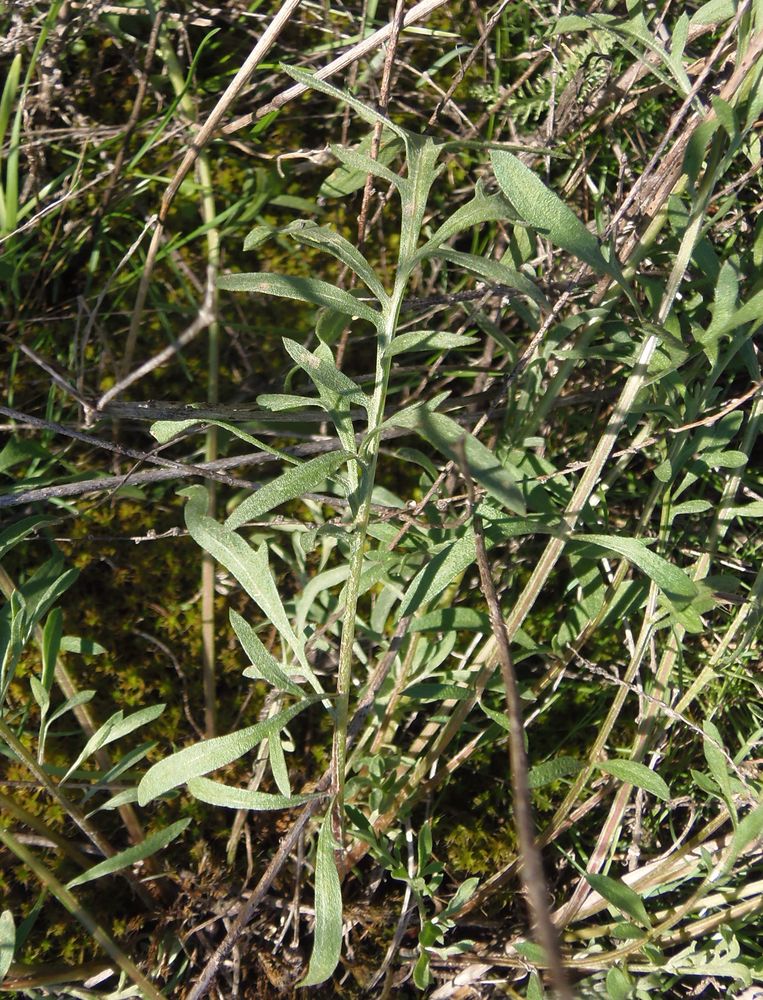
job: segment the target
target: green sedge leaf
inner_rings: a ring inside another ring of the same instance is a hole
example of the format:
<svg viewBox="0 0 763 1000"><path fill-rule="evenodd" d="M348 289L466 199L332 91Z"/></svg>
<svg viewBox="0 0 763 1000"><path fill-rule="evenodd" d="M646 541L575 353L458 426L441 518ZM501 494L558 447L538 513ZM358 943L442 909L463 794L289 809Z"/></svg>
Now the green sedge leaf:
<svg viewBox="0 0 763 1000"><path fill-rule="evenodd" d="M619 270L607 261L603 255L597 239L566 204L540 180L538 176L511 153L503 151L492 151L491 156L494 172L500 188L521 219L557 246L573 254L601 274L609 275L616 280L620 279Z"/></svg>
<svg viewBox="0 0 763 1000"><path fill-rule="evenodd" d="M316 699L311 697L292 705L274 716L250 727L222 736L198 742L175 753L154 765L146 772L138 786L138 802L142 806L175 787L188 783L190 779L206 774L241 758L265 739L288 723Z"/></svg>
<svg viewBox="0 0 763 1000"><path fill-rule="evenodd" d="M306 976L296 985L300 987L313 986L324 982L332 976L339 962L342 940L342 902L340 882L334 855L334 844L331 832L331 809L324 818L318 838L315 869L315 923L313 949Z"/></svg>
<svg viewBox="0 0 763 1000"><path fill-rule="evenodd" d="M224 808L266 811L295 808L321 796L317 794L295 795L287 796L228 786L203 777L195 777L187 782L188 789L195 798L206 803Z"/></svg>
<svg viewBox="0 0 763 1000"><path fill-rule="evenodd" d="M262 487L241 503L225 521L225 526L233 531L247 521L259 519L263 515L279 505L301 497L315 489L352 457L345 451L335 451L319 456L287 470L275 479Z"/></svg>
<svg viewBox="0 0 763 1000"><path fill-rule="evenodd" d="M125 869L139 861L151 856L164 848L181 834L191 822L191 818L185 818L173 824L169 827L151 834L138 844L118 853L93 867L70 881L66 887L70 889Z"/></svg>
<svg viewBox="0 0 763 1000"><path fill-rule="evenodd" d="M218 287L223 290L248 292L273 295L307 302L320 306L329 307L352 317L359 317L377 326L380 314L368 305L350 294L320 279L308 278L264 272L255 272L226 275L218 279Z"/></svg>
<svg viewBox="0 0 763 1000"><path fill-rule="evenodd" d="M647 928L651 926L650 920L641 897L623 881L609 876L598 874L584 874L589 885L605 899L623 913L631 917Z"/></svg>
<svg viewBox="0 0 763 1000"><path fill-rule="evenodd" d="M645 765L635 761L620 759L613 759L607 761L597 762L594 766L598 769L647 792L664 801L669 801L671 794L667 783L657 774Z"/></svg>

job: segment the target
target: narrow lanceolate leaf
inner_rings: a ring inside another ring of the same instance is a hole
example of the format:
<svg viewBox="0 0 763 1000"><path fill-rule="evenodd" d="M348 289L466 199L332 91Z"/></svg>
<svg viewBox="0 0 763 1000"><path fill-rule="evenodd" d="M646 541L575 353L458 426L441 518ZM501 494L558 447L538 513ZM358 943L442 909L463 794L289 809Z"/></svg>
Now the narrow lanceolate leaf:
<svg viewBox="0 0 763 1000"><path fill-rule="evenodd" d="M528 784L531 789L539 788L565 777L579 773L583 766L579 760L569 756L561 756L541 763L530 769L528 776Z"/></svg>
<svg viewBox="0 0 763 1000"><path fill-rule="evenodd" d="M379 313L368 305L346 292L324 281L317 279L261 272L225 275L218 280L218 287L223 290L248 292L273 295L307 302L320 306L329 307L351 317L359 317L377 325L379 320Z"/></svg>
<svg viewBox="0 0 763 1000"><path fill-rule="evenodd" d="M650 920L641 897L629 886L622 881L605 875L595 874L586 874L585 877L590 886L606 900L627 915L632 917L638 922L646 927L651 927Z"/></svg>
<svg viewBox="0 0 763 1000"><path fill-rule="evenodd" d="M443 331L417 330L397 335L392 342L389 349L392 356L408 352L447 350L471 345L478 342L477 338L471 336Z"/></svg>
<svg viewBox="0 0 763 1000"><path fill-rule="evenodd" d="M151 834L138 844L118 853L93 867L70 881L66 887L70 889L122 870L160 851L180 835L191 822L190 817L179 821L164 829Z"/></svg>
<svg viewBox="0 0 763 1000"><path fill-rule="evenodd" d="M598 241L569 207L514 155L504 151L492 151L491 156L494 173L502 191L522 220L555 245L575 255L599 273L609 275L619 281L619 271L604 258Z"/></svg>
<svg viewBox="0 0 763 1000"><path fill-rule="evenodd" d="M319 796L318 794L294 795L288 797L281 795L228 786L202 777L197 777L188 781L187 785L190 792L196 799L217 806L225 808L267 811L296 808Z"/></svg>
<svg viewBox="0 0 763 1000"><path fill-rule="evenodd" d="M522 514L526 512L523 496L517 484L518 473L501 464L492 452L476 438L449 417L434 412L426 406L416 406L403 411L389 419L389 423L414 430L446 458L460 464L459 446L463 443L463 449L473 478L504 506L513 512Z"/></svg>
<svg viewBox="0 0 763 1000"><path fill-rule="evenodd" d="M511 204L500 194L486 195L483 184L478 182L474 195L468 202L452 213L421 249L417 255L417 260L423 259L453 236L465 230L489 221L497 221L516 218L517 214Z"/></svg>
<svg viewBox="0 0 763 1000"><path fill-rule="evenodd" d="M253 726L213 739L201 741L176 753L152 766L143 777L138 787L138 803L144 805L171 789L187 783L190 779L206 774L239 759L274 732L286 725L298 714L313 702L314 698L308 698Z"/></svg>
<svg viewBox="0 0 763 1000"><path fill-rule="evenodd" d="M671 793L667 783L656 773L641 763L629 760L614 759L595 763L596 768L636 787L640 788L656 797L665 801L669 801Z"/></svg>
<svg viewBox="0 0 763 1000"><path fill-rule="evenodd" d="M373 160L363 149L363 143L358 149L336 145L330 145L331 152L343 163L323 183L320 190L321 195L325 197L343 197L363 186L369 173L403 191L409 186L409 182L385 166L401 149L402 143L396 138L382 146L379 157ZM385 147L389 151L385 159L384 153Z"/></svg>
<svg viewBox="0 0 763 1000"><path fill-rule="evenodd" d="M0 983L3 981L9 969L13 959L15 950L15 942L16 936L14 919L10 910L4 910L0 916Z"/></svg>
<svg viewBox="0 0 763 1000"><path fill-rule="evenodd" d="M643 571L663 592L670 600L680 604L686 604L695 598L698 592L695 585L685 572L648 548L641 540L610 535L588 534L576 534L571 536L574 540L589 543L601 548L610 550L623 556L631 563Z"/></svg>
<svg viewBox="0 0 763 1000"><path fill-rule="evenodd" d="M242 538L228 527L207 516L207 492L203 486L197 485L179 491L179 495L188 497L185 512L186 525L195 541L229 571L270 620L290 647L305 670L309 670L304 652L304 643L295 635L287 616L270 569L266 548L264 544L255 550Z"/></svg>
<svg viewBox="0 0 763 1000"><path fill-rule="evenodd" d="M12 548L33 531L51 523L51 519L34 515L22 519L11 525L0 533L0 559Z"/></svg>
<svg viewBox="0 0 763 1000"><path fill-rule="evenodd" d="M329 979L338 965L341 951L342 935L342 903L340 883L334 855L334 845L331 833L331 809L324 818L318 838L315 871L315 923L313 949L307 973L303 980L296 985L301 987L317 985Z"/></svg>
<svg viewBox="0 0 763 1000"><path fill-rule="evenodd" d="M238 639L251 661L252 667L244 670L244 676L265 680L278 690L300 697L305 693L289 678L275 658L266 650L253 629L235 610L231 609L230 614L230 620Z"/></svg>
<svg viewBox="0 0 763 1000"><path fill-rule="evenodd" d="M444 259L462 269L469 271L490 282L508 286L527 296L544 308L549 310L550 306L545 296L530 278L505 263L474 255L445 248L433 252L432 256Z"/></svg>
<svg viewBox="0 0 763 1000"><path fill-rule="evenodd" d="M430 559L409 585L400 607L399 616L403 617L412 614L421 606L428 603L438 595L462 572L476 560L475 536L472 530L468 530L465 535L457 540L449 547Z"/></svg>
<svg viewBox="0 0 763 1000"><path fill-rule="evenodd" d="M720 732L712 721L706 720L703 725L705 736L703 743L704 754L711 774L727 802L733 806L733 801L731 781L723 747L723 742Z"/></svg>
<svg viewBox="0 0 763 1000"><path fill-rule="evenodd" d="M361 119L372 125L380 123L400 138L405 138L407 134L405 130L388 119L350 94L319 78L314 74L303 69L282 64L281 68L291 77L304 86L315 90L346 104L356 112Z"/></svg>
<svg viewBox="0 0 763 1000"><path fill-rule="evenodd" d="M297 342L288 338L284 338L283 343L288 353L293 359L309 376L319 389L323 387L338 395L343 401L366 407L369 401L359 386L337 368L335 364L317 354L310 351Z"/></svg>
<svg viewBox="0 0 763 1000"><path fill-rule="evenodd" d="M307 220L297 220L280 230L280 231L298 242L326 251L346 265L358 276L382 304L389 299L384 287L369 263L356 247L333 229Z"/></svg>
<svg viewBox="0 0 763 1000"><path fill-rule="evenodd" d="M231 529L236 529L247 521L255 520L279 505L301 497L310 492L332 475L342 465L351 457L346 451L336 451L319 456L289 469L242 502L226 520L225 526Z"/></svg>

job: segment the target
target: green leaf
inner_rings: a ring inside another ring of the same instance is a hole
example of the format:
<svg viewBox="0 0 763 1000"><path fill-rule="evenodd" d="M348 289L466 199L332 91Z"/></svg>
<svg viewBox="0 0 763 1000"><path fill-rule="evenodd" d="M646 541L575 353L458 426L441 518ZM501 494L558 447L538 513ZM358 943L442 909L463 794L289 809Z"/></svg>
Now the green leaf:
<svg viewBox="0 0 763 1000"><path fill-rule="evenodd" d="M585 534L572 534L571 539L592 544L598 547L618 553L640 569L660 588L671 601L685 605L698 595L697 588L685 572L650 550L642 540L611 535Z"/></svg>
<svg viewBox="0 0 763 1000"><path fill-rule="evenodd" d="M268 755L272 774L277 788L281 795L287 798L291 797L291 788L283 745L279 733L275 733L268 739Z"/></svg>
<svg viewBox="0 0 763 1000"><path fill-rule="evenodd" d="M399 617L404 617L413 613L423 604L430 602L448 586L450 582L476 560L475 533L470 529L459 539L430 559L410 583L400 606Z"/></svg>
<svg viewBox="0 0 763 1000"><path fill-rule="evenodd" d="M321 796L317 794L313 794L285 796L229 786L203 777L194 777L187 782L187 787L194 798L209 804L225 808L267 811L295 808Z"/></svg>
<svg viewBox="0 0 763 1000"><path fill-rule="evenodd" d="M241 758L253 748L289 722L317 699L310 697L291 706L272 717L250 727L222 736L198 742L175 753L154 765L146 772L138 786L138 802L142 806L175 787L188 783L190 779L206 774Z"/></svg>
<svg viewBox="0 0 763 1000"><path fill-rule="evenodd" d="M221 276L218 281L218 287L223 290L248 292L273 295L306 302L334 309L351 317L359 317L377 326L381 315L368 305L350 294L320 279L308 278L264 272L253 272Z"/></svg>
<svg viewBox="0 0 763 1000"><path fill-rule="evenodd" d="M543 988L542 981L536 970L530 974L526 994L526 1000L544 1000L545 996L545 992Z"/></svg>
<svg viewBox="0 0 763 1000"><path fill-rule="evenodd" d="M62 612L60 608L54 608L50 613L47 618L43 634L42 651L42 662L43 666L41 679L42 685L46 691L50 692L52 686L57 658L61 647L62 633Z"/></svg>
<svg viewBox="0 0 763 1000"><path fill-rule="evenodd" d="M325 387L348 403L353 403L368 408L369 401L359 386L332 363L327 360L308 350L298 343L288 338L284 338L283 342L287 351L293 359L309 376L318 387Z"/></svg>
<svg viewBox="0 0 763 1000"><path fill-rule="evenodd" d="M467 346L478 343L478 338L466 335L440 331L417 330L395 336L390 346L390 354L394 356L406 352L446 350Z"/></svg>
<svg viewBox="0 0 763 1000"><path fill-rule="evenodd" d="M61 651L66 652L71 652L90 656L101 655L106 652L105 648L98 643L91 639L74 636L63 636L61 643Z"/></svg>
<svg viewBox="0 0 763 1000"><path fill-rule="evenodd" d="M439 631L448 632L460 630L479 631L490 633L492 629L488 615L466 607L448 608L436 610L413 620L409 627L410 632L429 631Z"/></svg>
<svg viewBox="0 0 763 1000"><path fill-rule="evenodd" d="M452 213L420 250L416 256L416 261L424 259L435 249L439 247L452 237L465 230L489 221L498 221L518 218L509 201L499 194L486 195L482 182L478 181L473 198Z"/></svg>
<svg viewBox="0 0 763 1000"><path fill-rule="evenodd" d="M704 754L712 776L731 810L733 815L736 811L734 806L731 782L727 764L723 749L723 740L719 731L712 721L706 720L703 725L703 729L705 736L703 743Z"/></svg>
<svg viewBox="0 0 763 1000"><path fill-rule="evenodd" d="M531 768L528 774L528 784L531 789L539 788L565 777L579 773L582 768L581 762L575 758L568 756L561 756L544 762Z"/></svg>
<svg viewBox="0 0 763 1000"><path fill-rule="evenodd" d="M33 531L36 529L52 523L52 519L33 515L18 521L4 529L0 534L0 560L11 549Z"/></svg>
<svg viewBox="0 0 763 1000"><path fill-rule="evenodd" d="M604 875L586 873L585 877L590 886L611 904L624 913L648 928L651 924L642 899L636 892L621 880Z"/></svg>
<svg viewBox="0 0 763 1000"><path fill-rule="evenodd" d="M315 923L313 949L306 976L298 983L298 987L314 986L324 982L331 977L339 962L342 940L342 902L340 882L334 855L334 844L331 832L331 809L329 809L323 821L319 835L316 854L314 902L315 910Z"/></svg>
<svg viewBox="0 0 763 1000"><path fill-rule="evenodd" d="M148 723L159 717L166 707L164 703L154 706L150 706L133 713L125 718L122 711L117 712L96 731L87 742L86 746L65 774L62 783L66 781L77 769L81 764L101 748L127 735L139 727Z"/></svg>
<svg viewBox="0 0 763 1000"><path fill-rule="evenodd" d="M594 766L598 769L647 792L664 801L669 801L671 792L667 784L659 775L646 766L638 762L622 759L613 759L607 761L597 762Z"/></svg>
<svg viewBox="0 0 763 1000"><path fill-rule="evenodd" d="M731 870L734 863L750 844L758 840L763 834L763 803L759 802L759 804L739 822L723 865L723 871L727 873Z"/></svg>
<svg viewBox="0 0 763 1000"><path fill-rule="evenodd" d="M530 278L506 264L483 257L446 248L440 248L432 253L431 256L444 259L460 268L467 270L490 282L511 287L530 298L543 308L549 310L550 306L546 297Z"/></svg>
<svg viewBox="0 0 763 1000"><path fill-rule="evenodd" d="M515 209L521 219L554 244L571 253L589 265L599 273L608 275L619 281L620 271L604 258L598 240L585 226L570 208L512 153L501 151L491 151L491 158L495 175L502 192Z"/></svg>
<svg viewBox="0 0 763 1000"><path fill-rule="evenodd" d="M70 881L66 887L70 889L122 870L156 853L164 848L181 834L191 822L191 818L185 818L162 830L157 831L151 834L138 844L116 854L93 867Z"/></svg>
<svg viewBox="0 0 763 1000"><path fill-rule="evenodd" d="M387 118L348 93L319 78L315 74L300 68L280 64L283 71L304 86L315 90L346 104L355 111L361 119L372 125L381 124L403 140L407 137L406 131Z"/></svg>
<svg viewBox="0 0 763 1000"><path fill-rule="evenodd" d="M269 566L267 548L264 544L255 550L236 533L207 515L207 492L204 486L196 485L179 491L179 495L188 497L185 512L186 525L195 541L229 571L270 620L290 647L307 675L311 673L304 652L304 640L295 634L288 619Z"/></svg>
<svg viewBox="0 0 763 1000"><path fill-rule="evenodd" d="M736 12L737 4L736 0L711 0L701 5L692 15L690 21L690 27L697 25L716 25L732 18Z"/></svg>
<svg viewBox="0 0 763 1000"><path fill-rule="evenodd" d="M15 924L12 912L9 910L4 910L0 916L0 984L4 979L14 958L16 935Z"/></svg>
<svg viewBox="0 0 763 1000"><path fill-rule="evenodd" d="M95 690L83 690L70 697L53 712L48 720L48 729L52 723L67 712L77 707L82 704L88 703L95 695Z"/></svg>
<svg viewBox="0 0 763 1000"><path fill-rule="evenodd" d="M343 198L364 186L368 175L375 176L399 188L407 186L406 181L387 167L404 147L402 142L397 136L388 136L380 143L377 159L372 159L368 154L371 147L372 134L368 134L356 148L330 144L331 153L342 163L323 182L319 190L319 195L324 198Z"/></svg>
<svg viewBox="0 0 763 1000"><path fill-rule="evenodd" d="M346 265L364 282L380 303L386 303L388 296L382 284L370 264L358 249L344 237L332 229L309 220L299 219L284 227L277 228L272 232L286 235L298 242L327 252Z"/></svg>
<svg viewBox="0 0 763 1000"><path fill-rule="evenodd" d="M287 470L271 482L263 486L239 505L225 521L225 527L233 530L250 520L256 520L275 507L311 492L351 458L346 451L335 451L319 456Z"/></svg>
<svg viewBox="0 0 763 1000"><path fill-rule="evenodd" d="M301 698L304 693L288 676L275 658L267 651L254 630L235 610L230 609L230 620L238 639L250 660L253 666L243 671L244 676L265 680L279 691L285 692Z"/></svg>
<svg viewBox="0 0 763 1000"><path fill-rule="evenodd" d="M633 994L633 984L629 977L619 967L612 967L607 974L606 983L607 993L610 1000L630 1000Z"/></svg>
<svg viewBox="0 0 763 1000"><path fill-rule="evenodd" d="M445 457L459 465L460 454L457 446L462 443L471 476L493 497L511 511L521 514L526 513L523 496L517 484L519 477L518 471L502 464L488 448L449 417L434 412L426 406L413 406L389 418L389 424L414 430Z"/></svg>

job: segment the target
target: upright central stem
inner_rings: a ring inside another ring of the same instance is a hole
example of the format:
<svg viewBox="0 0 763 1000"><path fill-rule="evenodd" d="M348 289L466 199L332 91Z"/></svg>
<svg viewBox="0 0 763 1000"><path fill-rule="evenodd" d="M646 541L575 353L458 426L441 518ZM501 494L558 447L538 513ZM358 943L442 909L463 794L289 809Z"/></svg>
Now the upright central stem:
<svg viewBox="0 0 763 1000"><path fill-rule="evenodd" d="M360 471L360 500L352 534L352 546L340 646L337 687L336 722L334 734L332 760L332 782L340 830L344 804L347 731L349 716L349 703L352 675L353 648L355 636L355 623L365 549L380 441L380 429L382 425L391 367L390 345L394 336L408 281L397 279L391 298L385 303L377 340L375 388L369 409L367 431L359 450L364 463Z"/></svg>

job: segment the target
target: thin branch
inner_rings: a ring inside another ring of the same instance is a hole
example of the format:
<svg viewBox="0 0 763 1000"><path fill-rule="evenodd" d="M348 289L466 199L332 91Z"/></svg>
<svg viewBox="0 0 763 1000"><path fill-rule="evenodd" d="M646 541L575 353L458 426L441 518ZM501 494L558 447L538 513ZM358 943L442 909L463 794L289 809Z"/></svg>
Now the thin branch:
<svg viewBox="0 0 763 1000"><path fill-rule="evenodd" d="M517 830L521 858L520 871L533 918L537 940L544 951L553 984L561 1000L573 1000L562 956L558 934L552 922L547 900L548 896L540 851L537 845L528 774L529 767L524 738L525 731L521 699L507 631L490 568L481 519L475 504L474 483L468 466L463 442L460 442L459 466L466 487L473 520L477 561L483 592L487 602L490 620L497 647L505 693L509 726L509 753L514 816Z"/></svg>

